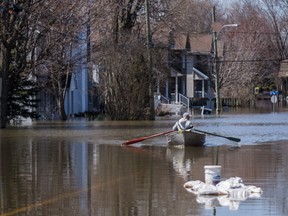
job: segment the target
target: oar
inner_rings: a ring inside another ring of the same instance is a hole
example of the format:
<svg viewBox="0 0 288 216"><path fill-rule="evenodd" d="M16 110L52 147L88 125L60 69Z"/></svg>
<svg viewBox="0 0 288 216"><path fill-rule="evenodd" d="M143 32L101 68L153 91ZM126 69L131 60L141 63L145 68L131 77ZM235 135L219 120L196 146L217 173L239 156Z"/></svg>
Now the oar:
<svg viewBox="0 0 288 216"><path fill-rule="evenodd" d="M217 134L204 131L196 129L192 129L195 131L203 133L210 135L216 136L228 139L229 140L236 142L240 142L241 140L241 139L233 137L229 137Z"/></svg>
<svg viewBox="0 0 288 216"><path fill-rule="evenodd" d="M123 145L128 145L143 141L148 139L163 135L174 132L176 131L172 130L171 131L167 131L165 132L159 133L149 136L138 138L124 142L124 143L121 144Z"/></svg>

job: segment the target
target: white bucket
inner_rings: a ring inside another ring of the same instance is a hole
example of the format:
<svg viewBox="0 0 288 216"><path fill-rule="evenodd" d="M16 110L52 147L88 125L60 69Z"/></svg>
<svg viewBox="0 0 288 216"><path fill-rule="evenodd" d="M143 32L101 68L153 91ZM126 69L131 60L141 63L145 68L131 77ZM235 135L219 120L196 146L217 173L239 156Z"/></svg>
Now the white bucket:
<svg viewBox="0 0 288 216"><path fill-rule="evenodd" d="M219 183L221 180L221 166L215 165L217 166L213 165L206 165L205 167L204 165L205 173L205 183L207 184L211 184L215 185Z"/></svg>

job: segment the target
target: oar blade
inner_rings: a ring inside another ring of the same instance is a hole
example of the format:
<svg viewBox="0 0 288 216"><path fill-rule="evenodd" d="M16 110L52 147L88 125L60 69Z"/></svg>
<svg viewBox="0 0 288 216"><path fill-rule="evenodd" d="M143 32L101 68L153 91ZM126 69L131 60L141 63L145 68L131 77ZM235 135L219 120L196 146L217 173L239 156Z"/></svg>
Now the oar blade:
<svg viewBox="0 0 288 216"><path fill-rule="evenodd" d="M225 138L235 142L240 142L241 140L241 139L233 137L229 137L218 134L208 132L196 129L193 130L204 133L209 135Z"/></svg>
<svg viewBox="0 0 288 216"><path fill-rule="evenodd" d="M139 142L143 141L143 139L138 139L136 140L132 140L124 142L121 144L122 146L129 145Z"/></svg>
<svg viewBox="0 0 288 216"><path fill-rule="evenodd" d="M228 139L235 142L240 142L241 140L241 139L233 137L227 137L227 139Z"/></svg>

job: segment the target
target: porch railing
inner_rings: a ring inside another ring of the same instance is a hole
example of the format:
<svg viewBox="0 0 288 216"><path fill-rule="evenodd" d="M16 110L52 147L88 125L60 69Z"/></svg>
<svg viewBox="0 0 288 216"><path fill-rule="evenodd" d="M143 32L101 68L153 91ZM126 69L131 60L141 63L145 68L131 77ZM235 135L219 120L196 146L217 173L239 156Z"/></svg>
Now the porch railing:
<svg viewBox="0 0 288 216"><path fill-rule="evenodd" d="M194 96L194 97L199 98L207 98L208 96L206 92L200 91L195 91Z"/></svg>
<svg viewBox="0 0 288 216"><path fill-rule="evenodd" d="M172 103L181 104L187 107L190 107L190 98L187 97L182 94L179 93L178 95L178 99L176 99L176 95L177 94L173 93L171 95L171 100L170 100L162 95L160 94L155 94L154 96L156 108L159 103L164 103L168 104L172 102Z"/></svg>
<svg viewBox="0 0 288 216"><path fill-rule="evenodd" d="M170 102L170 100L162 95L160 94L154 94L154 104L156 109L159 103L162 103L169 104Z"/></svg>
<svg viewBox="0 0 288 216"><path fill-rule="evenodd" d="M176 98L176 94L175 93L171 93L171 101L175 102L173 103L178 103L188 107L190 106L190 99L182 94L179 93L178 96L178 98Z"/></svg>
<svg viewBox="0 0 288 216"><path fill-rule="evenodd" d="M190 99L187 97L179 93L178 96L179 94L179 103L184 105L189 108L190 106Z"/></svg>

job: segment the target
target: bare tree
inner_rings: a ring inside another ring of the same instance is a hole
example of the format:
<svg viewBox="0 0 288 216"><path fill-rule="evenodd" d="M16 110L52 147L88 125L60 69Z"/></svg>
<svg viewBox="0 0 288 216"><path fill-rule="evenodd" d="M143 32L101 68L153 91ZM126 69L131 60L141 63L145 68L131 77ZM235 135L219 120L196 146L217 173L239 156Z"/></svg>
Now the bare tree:
<svg viewBox="0 0 288 216"><path fill-rule="evenodd" d="M103 0L94 2L95 6L91 12L92 18L94 51L94 62L98 62L103 70L103 77L105 86L100 85L99 91L101 92L105 102L106 112L112 119L143 119L147 118L148 102L148 94L149 74L147 74L148 65L148 61L145 49L147 32L146 31L146 16L144 8L144 0L124 1L115 0L108 2ZM173 28L177 31L192 32L204 32L210 30L211 25L210 6L212 7L212 1L191 0L158 0L153 1L149 1L150 11L150 22L151 28L153 65L154 81L157 80L165 81L169 74L167 68L167 60L169 45L169 33ZM120 104L126 107L119 112ZM143 78L139 84L139 77ZM156 85L154 82L154 88L156 92ZM127 58L122 58L124 54ZM141 114L136 114L136 110ZM130 83L126 83L129 79Z"/></svg>
<svg viewBox="0 0 288 216"><path fill-rule="evenodd" d="M12 105L11 99L13 95L15 100L16 100L14 93L15 93L17 86L19 91L19 85L21 85L28 80L28 75L25 70L27 64L26 60L27 56L29 28L28 27L27 22L29 14L29 9L33 1L12 1L0 0L0 29L1 53L0 60L1 64L0 79L2 89L0 89L0 127L5 128L10 116L8 109L8 103L11 109ZM18 108L22 110L21 105L24 106L23 101L18 101ZM22 111L17 110L17 115ZM22 88L23 93L26 91ZM23 111L27 111L23 109Z"/></svg>
<svg viewBox="0 0 288 216"><path fill-rule="evenodd" d="M264 10L270 22L274 32L274 38L273 42L275 48L275 56L276 56L281 60L286 60L288 57L287 45L288 39L288 24L287 26L288 1L286 0L278 0L280 1L273 0L269 1L265 0L259 0L262 5L264 5ZM286 96L288 91L287 82L287 77L279 78L277 76L277 81L276 81L279 86L279 90L283 91L284 95Z"/></svg>
<svg viewBox="0 0 288 216"><path fill-rule="evenodd" d="M147 78L148 72L145 62L144 56L142 54L143 49L136 46L122 47L116 47L112 50L107 48L105 54L110 58L105 58L104 62L105 66L102 71L101 75L102 81L99 87L101 88L104 102L105 102L105 109L109 117L114 120L124 120L131 119L129 120L144 119L145 117L145 108L147 107L148 93L147 89L149 85Z"/></svg>
<svg viewBox="0 0 288 216"><path fill-rule="evenodd" d="M259 0L259 4L263 5L263 11L267 17L267 20L271 26L273 30L275 47L275 51L278 56L282 59L286 59L288 56L287 48L288 32L287 18L288 8L288 2L285 0Z"/></svg>
<svg viewBox="0 0 288 216"><path fill-rule="evenodd" d="M256 4L246 1L246 4L237 4L234 10L231 11L231 15L227 22L230 23L236 23L240 25L236 30L231 30L231 29L221 36L221 38L224 43L224 53L220 70L221 70L221 83L222 93L224 97L245 98L249 99L254 97L254 87L259 84L263 83L267 78L271 78L277 68L277 56L275 52L277 50L274 44L274 39L275 39L272 27L262 8L259 8Z"/></svg>
<svg viewBox="0 0 288 216"><path fill-rule="evenodd" d="M137 0L133 1L113 1L109 4L104 1L97 2L98 7L93 8L92 12L94 36L93 39L96 49L94 49L94 62L100 63L102 70L101 76L102 80L98 89L102 96L105 106L107 116L113 119L145 119L149 118L149 86L151 83L148 65L148 61L146 51L147 46L146 41L145 27L144 0ZM106 15L105 21L100 18ZM113 16L106 17L110 12ZM156 55L153 49L153 55Z"/></svg>
<svg viewBox="0 0 288 216"><path fill-rule="evenodd" d="M72 72L75 70L75 65L80 64L85 60L86 53L81 51L86 48L86 35L83 36L86 31L85 23L88 18L87 13L88 9L87 0L75 1L65 0L60 2L51 0L52 1L39 1L37 5L41 10L36 11L31 18L30 23L31 27L38 32L36 40L37 51L35 54L36 61L34 74L38 79L38 83L42 88L42 90L55 96L58 112L62 120L66 120L67 118L64 107L64 101ZM41 66L45 68L44 73L40 70L36 70ZM78 52L73 50L79 50Z"/></svg>

